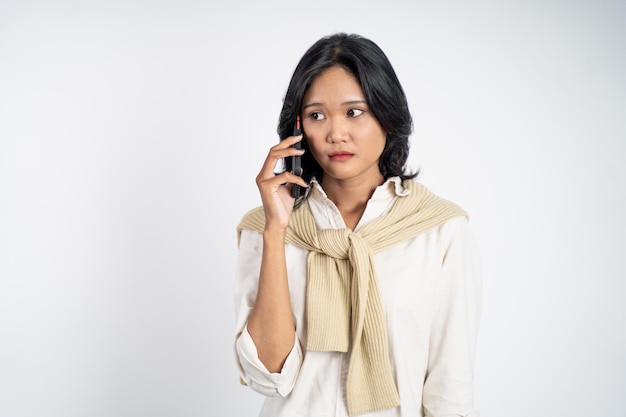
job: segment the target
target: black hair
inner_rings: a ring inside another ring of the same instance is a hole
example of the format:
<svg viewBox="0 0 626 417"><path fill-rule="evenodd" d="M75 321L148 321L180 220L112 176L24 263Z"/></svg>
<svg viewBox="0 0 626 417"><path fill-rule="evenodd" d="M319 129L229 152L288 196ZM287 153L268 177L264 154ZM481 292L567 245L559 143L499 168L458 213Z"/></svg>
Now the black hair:
<svg viewBox="0 0 626 417"><path fill-rule="evenodd" d="M319 39L305 53L297 65L285 95L277 129L281 140L292 135L294 122L301 109L303 99L314 79L326 69L336 66L342 67L355 76L363 91L370 110L386 134L386 143L379 161L379 169L385 180L393 176L398 176L404 179L414 178L417 174L404 172L409 150L408 138L412 131L413 125L405 93L388 58L378 45L368 39L356 34L337 33ZM323 171L310 152L305 152L302 157L303 178L307 183L314 177L321 182ZM302 148L308 151L307 143L303 141Z"/></svg>

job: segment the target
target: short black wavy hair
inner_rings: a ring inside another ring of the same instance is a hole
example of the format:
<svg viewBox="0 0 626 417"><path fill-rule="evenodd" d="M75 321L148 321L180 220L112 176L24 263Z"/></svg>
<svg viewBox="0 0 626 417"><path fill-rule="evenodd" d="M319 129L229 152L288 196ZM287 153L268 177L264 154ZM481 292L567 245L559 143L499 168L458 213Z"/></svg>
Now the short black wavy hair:
<svg viewBox="0 0 626 417"><path fill-rule="evenodd" d="M369 39L356 34L337 33L319 39L304 54L296 67L284 98L277 131L281 140L292 135L296 115L300 114L303 99L314 79L326 69L335 66L340 66L355 76L359 82L371 111L386 134L386 143L379 162L379 169L385 180L395 175L405 179L413 178L418 174L406 172L405 167L409 152L408 136L412 133L413 125L405 93L389 60L379 46ZM323 171L310 152L305 152L302 157L303 178L307 183L314 177L318 180L322 179ZM303 148L308 150L307 143L303 141Z"/></svg>

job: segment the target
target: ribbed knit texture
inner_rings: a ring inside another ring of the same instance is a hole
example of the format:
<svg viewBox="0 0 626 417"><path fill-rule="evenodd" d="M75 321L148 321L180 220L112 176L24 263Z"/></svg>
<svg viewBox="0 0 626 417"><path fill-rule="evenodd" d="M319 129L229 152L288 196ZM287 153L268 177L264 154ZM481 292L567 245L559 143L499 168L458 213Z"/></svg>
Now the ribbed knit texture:
<svg viewBox="0 0 626 417"><path fill-rule="evenodd" d="M402 183L411 193L397 198L389 212L364 226L357 232L346 229L334 229L318 230L314 219L306 203L292 213L286 237L288 242L310 251L307 262L308 273L307 286L307 350L351 352L347 380L347 399L348 413L352 416L399 406L399 397L391 370L384 313L381 303L373 258L373 254L409 239L456 216L468 216L460 207L431 193L425 186L408 179ZM238 237L243 228L263 232L265 220L263 208L259 207L246 213L238 227Z"/></svg>

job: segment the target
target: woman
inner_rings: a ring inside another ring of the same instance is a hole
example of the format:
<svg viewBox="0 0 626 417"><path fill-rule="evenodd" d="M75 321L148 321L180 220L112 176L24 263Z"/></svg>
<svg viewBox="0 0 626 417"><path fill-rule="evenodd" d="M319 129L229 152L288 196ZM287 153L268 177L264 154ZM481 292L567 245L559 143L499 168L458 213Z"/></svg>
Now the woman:
<svg viewBox="0 0 626 417"><path fill-rule="evenodd" d="M415 174L404 172L412 123L405 95L388 58L376 44L363 37L339 33L319 40L306 52L296 68L286 94L278 128L281 141L272 147L256 180L263 204L245 215L238 228L239 244L235 289L236 325L236 351L242 382L266 396L260 416L290 416L477 416L473 403L473 361L481 299L480 264L465 212L454 204L437 197L413 179ZM290 172L274 173L278 161L300 155L302 159L302 178ZM295 201L290 190L297 185L307 190L305 196ZM296 118L302 119L303 135L291 136ZM293 147L301 141L302 151Z"/></svg>

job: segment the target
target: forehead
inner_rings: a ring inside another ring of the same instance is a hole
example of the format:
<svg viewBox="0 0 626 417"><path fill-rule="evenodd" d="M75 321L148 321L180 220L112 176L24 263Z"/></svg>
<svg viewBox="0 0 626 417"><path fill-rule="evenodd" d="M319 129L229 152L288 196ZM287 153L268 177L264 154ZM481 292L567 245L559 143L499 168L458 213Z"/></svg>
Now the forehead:
<svg viewBox="0 0 626 417"><path fill-rule="evenodd" d="M304 97L304 105L310 102L330 103L338 100L341 102L352 100L364 100L364 95L360 83L352 73L341 67L337 66L333 66L320 73L312 82Z"/></svg>

